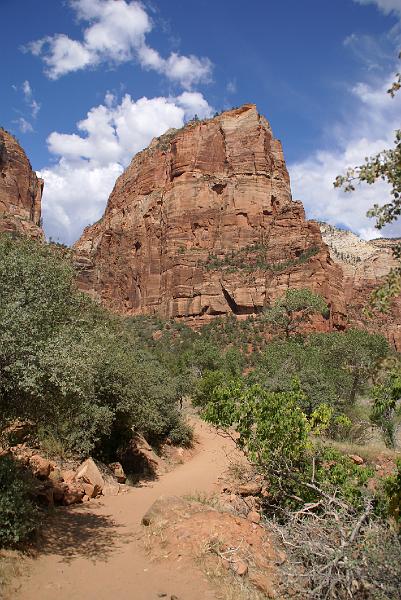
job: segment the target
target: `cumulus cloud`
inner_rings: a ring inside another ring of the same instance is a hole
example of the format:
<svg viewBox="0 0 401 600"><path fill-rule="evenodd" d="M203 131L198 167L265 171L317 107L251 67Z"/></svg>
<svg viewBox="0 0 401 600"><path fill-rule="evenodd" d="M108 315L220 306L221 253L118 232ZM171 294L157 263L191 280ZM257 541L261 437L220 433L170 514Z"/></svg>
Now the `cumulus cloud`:
<svg viewBox="0 0 401 600"><path fill-rule="evenodd" d="M84 29L82 40L74 40L65 34L60 33L30 42L25 49L42 58L47 76L52 79L57 79L65 74L105 63L119 64L135 60L145 69L154 70L187 89L198 83L210 80L212 65L208 58L200 58L193 55L187 56L171 53L169 57L164 58L146 43L146 36L152 29L152 22L142 4L136 0L69 0L70 5L76 13L78 20L89 25Z"/></svg>
<svg viewBox="0 0 401 600"><path fill-rule="evenodd" d="M48 137L49 152L58 157L55 164L41 169L40 175L45 181L43 204L43 214L46 233L54 239L70 244L80 236L84 227L100 218L103 213L107 199L117 178L130 161L133 155L148 145L152 138L160 135L172 127L181 128L186 120L197 114L201 118L210 116L213 110L200 92L185 92L175 97L142 98L135 100L127 93L119 103L113 94L107 92L104 103L91 109L85 118L77 124L77 133L69 134L54 132Z"/></svg>
<svg viewBox="0 0 401 600"><path fill-rule="evenodd" d="M401 0L353 0L356 2L363 5L372 4L376 4L380 10L386 14L389 14L393 12L398 13L401 17Z"/></svg>
<svg viewBox="0 0 401 600"><path fill-rule="evenodd" d="M330 150L318 150L305 159L289 166L294 196L303 201L309 217L350 228L365 239L380 237L379 231L374 228L374 221L366 217L366 211L376 203L382 204L389 200L389 189L385 183L381 181L372 185L360 184L354 193L346 193L333 187L333 182L338 174L343 174L348 167L362 164L365 158L373 155L394 143L394 131L400 127L401 95L397 94L393 100L386 92L392 82L392 78L388 77L375 85L359 83L350 91L355 101L354 108L350 109L348 118L332 127L332 142ZM400 235L400 225L390 231L392 235Z"/></svg>

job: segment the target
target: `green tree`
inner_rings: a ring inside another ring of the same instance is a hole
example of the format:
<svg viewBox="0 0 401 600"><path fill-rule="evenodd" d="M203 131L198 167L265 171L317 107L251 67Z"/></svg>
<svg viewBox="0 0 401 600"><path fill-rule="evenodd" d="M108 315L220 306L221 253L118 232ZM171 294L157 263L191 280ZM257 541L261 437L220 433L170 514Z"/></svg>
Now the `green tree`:
<svg viewBox="0 0 401 600"><path fill-rule="evenodd" d="M372 396L373 404L370 418L371 422L381 430L386 446L394 448L396 444L395 434L396 428L396 416L401 413L400 399L401 401L401 374L399 368L388 373L384 382L375 386L372 391Z"/></svg>
<svg viewBox="0 0 401 600"><path fill-rule="evenodd" d="M283 468L296 470L304 460L309 447L308 434L310 428L306 417L300 407L304 401L303 393L295 382L292 390L287 392L271 392L259 385L246 386L241 380L233 380L226 385L215 388L212 401L207 405L204 414L206 419L214 424L227 430L234 426L239 435L238 444L246 453L250 460L264 469L267 473L272 474L279 472Z"/></svg>
<svg viewBox="0 0 401 600"><path fill-rule="evenodd" d="M89 297L77 292L74 286L72 267L50 247L26 240L0 236L0 426L15 418L29 419L41 427L44 433L61 442L66 450L83 456L108 444L107 439L113 438L113 448L118 447L118 435L124 438L139 430L158 442L174 430L176 440L182 423L178 408L180 390L178 377L163 365L157 354L145 345L131 329L125 326L125 320L110 315L95 304ZM188 432L184 426L183 432L187 440Z"/></svg>
<svg viewBox="0 0 401 600"><path fill-rule="evenodd" d="M290 338L273 340L255 360L255 369L248 375L248 380L253 383L260 383L268 389L277 392L286 392L292 389L294 377L298 379L304 393L302 409L308 416L320 403L326 403L335 408L337 412L341 410L345 402L345 398L351 384L349 373L343 369L341 364L335 363L331 359L327 346L324 351L314 341L315 339Z"/></svg>
<svg viewBox="0 0 401 600"><path fill-rule="evenodd" d="M272 331L287 338L293 333L297 333L309 322L313 316L319 314L328 319L329 314L329 310L327 305L323 298L308 289L288 289L282 297L276 300L271 308L266 309L264 316L264 321L271 327Z"/></svg>
<svg viewBox="0 0 401 600"><path fill-rule="evenodd" d="M312 335L309 342L318 348L325 356L332 368L339 368L350 375L350 385L343 392L343 397L352 405L355 401L357 396L364 390L383 359L389 354L390 350L387 340L379 334L372 334L363 330L351 329L345 332L334 332L327 335Z"/></svg>

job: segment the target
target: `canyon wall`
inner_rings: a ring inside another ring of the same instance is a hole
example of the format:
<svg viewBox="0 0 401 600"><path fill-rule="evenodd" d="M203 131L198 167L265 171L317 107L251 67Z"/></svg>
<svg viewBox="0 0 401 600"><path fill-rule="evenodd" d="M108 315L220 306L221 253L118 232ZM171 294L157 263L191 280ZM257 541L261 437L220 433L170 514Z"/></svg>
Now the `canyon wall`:
<svg viewBox="0 0 401 600"><path fill-rule="evenodd" d="M400 240L379 239L365 242L352 233L324 224L306 220L302 204L292 200L289 179L280 142L274 138L270 126L253 105L245 105L204 121L192 121L180 130L172 130L153 140L149 147L135 156L129 166L117 181L101 220L86 229L74 248L79 287L97 298L111 310L127 315L156 314L164 318L177 318L197 327L218 315L234 314L242 318L260 312L289 288L308 288L323 295L330 307L330 319L319 318L312 326L322 332L354 325L382 333L401 351L401 297L394 299L389 313L368 319L364 313L371 292L380 285L391 268L397 266L391 247ZM41 203L43 181L36 176L25 153L13 136L0 128L0 230L22 234L38 240L45 240L41 224Z"/></svg>
<svg viewBox="0 0 401 600"><path fill-rule="evenodd" d="M323 238L329 247L332 258L342 269L344 276L344 290L348 316L349 326L361 327L384 334L397 350L401 352L401 296L396 297L391 303L390 312L383 314L376 312L373 318L368 318L363 310L369 305L369 299L372 292L383 283L385 277L391 269L399 265L392 252L393 246L401 241L400 239L379 239L367 241L362 240L352 233L323 223L320 226Z"/></svg>
<svg viewBox="0 0 401 600"><path fill-rule="evenodd" d="M43 180L38 178L33 171L30 163L23 149L12 135L0 128L0 232L12 232L26 235L34 239L45 239L41 226L41 201L43 189Z"/></svg>
<svg viewBox="0 0 401 600"><path fill-rule="evenodd" d="M170 130L137 155L117 181L102 219L86 229L75 247L80 287L97 296L109 308L127 315L157 314L165 318L177 318L198 324L217 316L233 313L242 316L258 313L289 288L309 288L325 297L330 307L330 319L315 324L318 329L342 328L345 323L345 308L341 268L332 260L317 223L306 221L302 203L292 201L289 178L280 142L274 138L269 124L253 105L245 105L205 121L193 121L180 130Z"/></svg>

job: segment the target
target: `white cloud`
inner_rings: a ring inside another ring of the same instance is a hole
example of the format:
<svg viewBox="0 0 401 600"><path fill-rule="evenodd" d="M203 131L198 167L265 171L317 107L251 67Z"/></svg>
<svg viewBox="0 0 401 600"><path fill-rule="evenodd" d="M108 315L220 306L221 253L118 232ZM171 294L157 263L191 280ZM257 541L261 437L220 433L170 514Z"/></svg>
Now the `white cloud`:
<svg viewBox="0 0 401 600"><path fill-rule="evenodd" d="M19 117L18 119L14 121L18 126L21 133L32 133L34 130L32 124L23 117Z"/></svg>
<svg viewBox="0 0 401 600"><path fill-rule="evenodd" d="M235 94L237 91L237 84L235 79L231 80L227 83L226 89L229 94Z"/></svg>
<svg viewBox="0 0 401 600"><path fill-rule="evenodd" d="M29 107L31 111L31 116L36 119L41 108L41 105L36 101L34 97L32 88L29 81L25 80L22 85L22 90L24 97L25 102Z"/></svg>
<svg viewBox="0 0 401 600"><path fill-rule="evenodd" d="M32 90L29 81L26 80L22 85L22 89L26 100L30 100L32 96Z"/></svg>
<svg viewBox="0 0 401 600"><path fill-rule="evenodd" d="M133 155L148 145L152 138L160 135L171 127L180 128L186 120L197 114L201 118L210 116L213 110L199 92L185 92L176 97L158 97L149 99L145 97L135 100L126 94L119 104L113 94L107 92L104 103L91 109L85 118L77 124L78 133L68 134L53 132L48 139L49 152L59 157L57 164L41 169L40 175L45 181L43 204L43 211L45 230L50 237L68 243L75 241L81 234L84 227L100 218L103 213L107 199L118 176L129 163Z"/></svg>
<svg viewBox="0 0 401 600"><path fill-rule="evenodd" d="M45 64L45 71L49 78L56 79L68 73L106 63L119 64L136 59L144 69L150 69L164 75L173 82L179 83L188 90L195 84L210 80L212 65L209 59L197 57L193 55L185 56L172 52L168 58L162 58L158 51L146 45L146 36L152 29L152 23L142 4L136 0L70 0L70 6L74 9L79 20L89 24L84 30L82 41L74 40L64 34L57 34L34 41L27 45L26 49L36 56L40 56Z"/></svg>
<svg viewBox="0 0 401 600"><path fill-rule="evenodd" d="M397 13L401 15L401 0L353 0L356 2L363 5L372 4L376 4L380 10L386 14L393 12Z"/></svg>
<svg viewBox="0 0 401 600"><path fill-rule="evenodd" d="M332 224L344 225L366 239L380 236L379 230L374 229L374 220L366 217L366 211L376 203L382 204L389 200L389 189L385 183L381 181L371 185L361 184L353 193L346 193L332 186L337 175L344 173L348 167L362 164L365 158L393 145L394 141L394 131L400 127L401 95L397 94L393 100L386 92L393 78L388 77L375 85L359 83L350 91L357 105L350 109L348 118L342 122L333 125L331 138L334 149L317 151L302 161L289 165L294 197L303 201L309 217L327 221ZM399 225L391 230L392 235L400 234Z"/></svg>

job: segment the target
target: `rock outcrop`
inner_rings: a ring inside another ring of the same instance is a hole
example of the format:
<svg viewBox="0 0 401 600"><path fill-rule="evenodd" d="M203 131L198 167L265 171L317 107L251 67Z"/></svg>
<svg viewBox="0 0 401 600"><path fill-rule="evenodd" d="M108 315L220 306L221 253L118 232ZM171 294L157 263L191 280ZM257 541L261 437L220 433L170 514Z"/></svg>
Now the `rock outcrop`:
<svg viewBox="0 0 401 600"><path fill-rule="evenodd" d="M342 268L344 276L344 287L349 325L361 327L384 334L397 350L401 352L401 297L399 296L392 301L390 312L385 314L375 313L373 319L365 318L364 309L368 304L371 293L381 284L390 270L398 265L392 251L393 246L400 242L400 239L379 239L367 241L362 240L352 232L337 228L321 222L320 227L323 238L329 248L332 259Z"/></svg>
<svg viewBox="0 0 401 600"><path fill-rule="evenodd" d="M28 236L34 239L45 239L41 225L41 201L43 189L43 180L38 178L33 171L30 163L23 149L12 135L0 128L0 232L14 232Z"/></svg>
<svg viewBox="0 0 401 600"><path fill-rule="evenodd" d="M344 325L345 310L341 269L331 259L317 223L306 221L302 203L292 201L289 178L280 142L274 138L269 124L253 105L245 105L206 121L193 121L180 130L171 130L153 141L148 148L135 156L129 166L117 181L102 219L86 229L75 247L81 288L96 294L108 308L128 315L157 314L166 318L178 318L198 324L217 316L232 313L243 316L259 312L288 288L309 288L324 295L330 307L330 319L317 324L317 329L326 330Z"/></svg>

